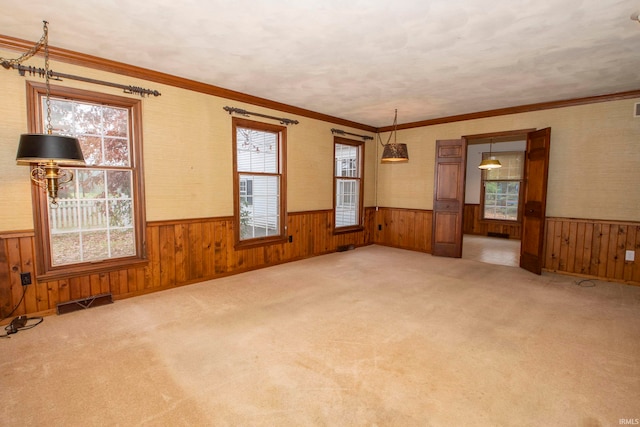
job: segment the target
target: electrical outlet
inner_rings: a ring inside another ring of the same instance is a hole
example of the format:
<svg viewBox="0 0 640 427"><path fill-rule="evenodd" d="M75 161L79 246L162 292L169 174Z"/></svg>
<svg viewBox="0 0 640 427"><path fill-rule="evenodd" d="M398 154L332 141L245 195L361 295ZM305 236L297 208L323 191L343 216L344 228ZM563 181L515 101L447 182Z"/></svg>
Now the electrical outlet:
<svg viewBox="0 0 640 427"><path fill-rule="evenodd" d="M625 254L625 261L634 261L635 259L635 251L631 250L627 250Z"/></svg>
<svg viewBox="0 0 640 427"><path fill-rule="evenodd" d="M21 273L20 275L21 281L22 286L26 286L32 284L31 273L29 272L25 273Z"/></svg>
<svg viewBox="0 0 640 427"><path fill-rule="evenodd" d="M288 240L290 243L293 242L293 236L291 235L289 235Z"/></svg>
<svg viewBox="0 0 640 427"><path fill-rule="evenodd" d="M378 224L378 231L381 231L382 229L382 225L380 224Z"/></svg>

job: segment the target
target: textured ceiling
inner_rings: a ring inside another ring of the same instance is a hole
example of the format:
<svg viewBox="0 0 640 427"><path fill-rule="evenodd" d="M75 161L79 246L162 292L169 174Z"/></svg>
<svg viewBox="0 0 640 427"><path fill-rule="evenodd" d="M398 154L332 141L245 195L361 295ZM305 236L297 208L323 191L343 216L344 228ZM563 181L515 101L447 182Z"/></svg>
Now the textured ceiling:
<svg viewBox="0 0 640 427"><path fill-rule="evenodd" d="M50 21L49 45L155 70L373 126L390 125L397 107L399 124L409 122L520 105L598 95L640 89L640 23L629 18L640 6L640 0L391 0L199 0L109 0L1 0L0 34L37 42L42 32L42 20Z"/></svg>

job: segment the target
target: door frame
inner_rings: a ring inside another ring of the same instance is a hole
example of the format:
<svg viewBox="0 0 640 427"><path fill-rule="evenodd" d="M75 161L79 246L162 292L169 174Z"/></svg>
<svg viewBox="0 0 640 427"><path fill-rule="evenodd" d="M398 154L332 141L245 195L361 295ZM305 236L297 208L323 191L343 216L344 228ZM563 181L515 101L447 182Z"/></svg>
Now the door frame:
<svg viewBox="0 0 640 427"><path fill-rule="evenodd" d="M522 139L526 141L529 133L537 131L537 128L528 128L524 129L518 129L514 130L493 132L478 134L464 135L460 137L464 142L466 152L464 157L468 159L468 150L470 145L475 145L469 141L480 139L493 139L495 143L499 143L501 139L512 139L518 137L522 137ZM465 173L462 195L463 205L465 195L467 178ZM464 245L463 233L460 234L460 247ZM520 241L520 246L522 249L522 241ZM527 185L526 179L523 186Z"/></svg>

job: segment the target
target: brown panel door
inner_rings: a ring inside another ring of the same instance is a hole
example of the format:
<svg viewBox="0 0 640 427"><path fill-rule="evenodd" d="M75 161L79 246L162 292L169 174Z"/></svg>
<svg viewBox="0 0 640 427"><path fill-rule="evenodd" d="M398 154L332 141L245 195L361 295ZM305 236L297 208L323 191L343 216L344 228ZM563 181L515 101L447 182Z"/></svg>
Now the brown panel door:
<svg viewBox="0 0 640 427"><path fill-rule="evenodd" d="M462 254L462 225L464 202L464 191L466 167L466 139L458 140L436 140L436 154L434 188L433 219L432 246L432 254L436 256L453 257L460 258Z"/></svg>
<svg viewBox="0 0 640 427"><path fill-rule="evenodd" d="M527 149L525 159L524 197L523 201L524 207L522 229L520 267L537 274L541 274L543 259L543 251L546 214L546 200L550 143L550 127L527 134Z"/></svg>

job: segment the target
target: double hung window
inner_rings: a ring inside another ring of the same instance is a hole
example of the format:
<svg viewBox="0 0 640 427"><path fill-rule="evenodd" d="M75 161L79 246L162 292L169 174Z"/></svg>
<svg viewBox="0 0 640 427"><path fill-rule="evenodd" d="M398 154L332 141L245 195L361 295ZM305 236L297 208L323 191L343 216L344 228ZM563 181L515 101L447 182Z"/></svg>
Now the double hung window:
<svg viewBox="0 0 640 427"><path fill-rule="evenodd" d="M140 100L62 88L51 88L50 105L46 105L45 89L39 85L31 84L29 94L32 131L41 132L46 126L46 111L50 109L52 133L76 137L79 141L87 166L71 169L74 179L60 187L57 204L50 204L44 192L39 189L35 192L36 230L38 245L40 275L62 274L76 271L80 266L83 272L142 260L144 256L144 211L141 163L140 118Z"/></svg>
<svg viewBox="0 0 640 427"><path fill-rule="evenodd" d="M337 231L346 230L353 228L360 228L362 224L363 186L362 178L363 160L363 143L358 141L335 137L334 142L334 216L335 228Z"/></svg>
<svg viewBox="0 0 640 427"><path fill-rule="evenodd" d="M521 194L523 177L524 157L524 152L493 152L491 156L500 161L502 167L496 169L486 170L482 171L481 205L481 210L483 214L483 219L488 220L519 221L520 219ZM483 153L483 159L489 158L489 153Z"/></svg>
<svg viewBox="0 0 640 427"><path fill-rule="evenodd" d="M236 244L240 246L278 241L285 238L285 184L286 180L285 169L285 145L286 131L285 127L242 119L233 118L234 171L234 211L236 227Z"/></svg>

